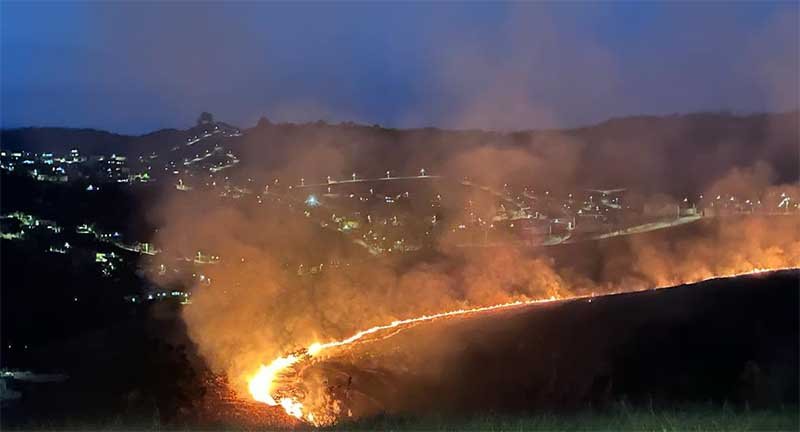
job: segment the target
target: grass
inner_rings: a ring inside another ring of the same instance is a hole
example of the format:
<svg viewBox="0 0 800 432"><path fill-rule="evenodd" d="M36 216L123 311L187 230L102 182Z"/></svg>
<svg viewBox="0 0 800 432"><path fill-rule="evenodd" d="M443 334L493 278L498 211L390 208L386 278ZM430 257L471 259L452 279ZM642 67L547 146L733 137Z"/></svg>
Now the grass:
<svg viewBox="0 0 800 432"><path fill-rule="evenodd" d="M692 406L680 409L658 409L634 408L620 404L609 410L554 414L546 413L522 415L478 414L463 417L438 415L418 416L380 416L349 423L345 422L333 426L318 429L307 425L299 426L294 430L328 432L355 431L462 431L489 432L512 431L646 431L662 432L681 431L723 431L727 432L746 431L800 431L800 407L795 405L763 410L734 409L727 406L710 405ZM81 430L132 431L158 430L165 431L273 431L290 431L291 427L265 428L227 424L196 426L162 426L155 419L132 424L112 419L108 422L92 423L82 421L51 424L33 422L25 426L22 430L71 431Z"/></svg>
<svg viewBox="0 0 800 432"><path fill-rule="evenodd" d="M766 410L736 410L725 407L695 407L678 410L661 410L633 409L622 405L603 412L583 412L572 414L538 414L510 416L506 415L480 415L472 417L458 418L436 416L420 417L396 417L388 416L341 424L325 429L331 431L488 431L702 431L800 431L800 412L797 406Z"/></svg>

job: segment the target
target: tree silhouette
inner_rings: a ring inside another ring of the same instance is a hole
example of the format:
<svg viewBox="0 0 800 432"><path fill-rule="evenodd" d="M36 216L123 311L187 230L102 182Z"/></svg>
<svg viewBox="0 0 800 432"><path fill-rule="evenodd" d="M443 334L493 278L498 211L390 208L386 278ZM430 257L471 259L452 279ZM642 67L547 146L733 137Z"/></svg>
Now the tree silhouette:
<svg viewBox="0 0 800 432"><path fill-rule="evenodd" d="M202 112L199 117L197 121L198 125L201 125L213 123L213 116L211 113L207 112Z"/></svg>
<svg viewBox="0 0 800 432"><path fill-rule="evenodd" d="M257 127L260 128L266 127L272 124L270 120L265 116L261 116L259 120L258 119Z"/></svg>

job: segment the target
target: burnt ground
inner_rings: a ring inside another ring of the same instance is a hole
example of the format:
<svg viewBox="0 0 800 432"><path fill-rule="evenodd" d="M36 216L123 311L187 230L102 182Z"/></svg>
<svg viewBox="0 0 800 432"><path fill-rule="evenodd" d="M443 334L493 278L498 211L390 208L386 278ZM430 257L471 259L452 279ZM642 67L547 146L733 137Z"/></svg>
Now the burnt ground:
<svg viewBox="0 0 800 432"><path fill-rule="evenodd" d="M421 325L389 339L360 347L308 368L304 373L314 377L315 369L321 370L331 388L347 400L356 414L439 414L567 412L593 408L601 409L622 402L635 406L670 408L687 404L719 403L736 407L767 408L798 404L799 282L797 270L771 274L712 281L670 289L529 307L474 317Z"/></svg>
<svg viewBox="0 0 800 432"><path fill-rule="evenodd" d="M389 339L342 352L305 370L304 374L321 376L330 389L345 400L355 415L411 415L492 413L502 415L526 415L539 412L569 413L589 407L601 410L621 402L636 407L678 409L686 404L715 403L736 407L779 409L798 405L800 271L785 272L712 281L670 289L545 305L420 325ZM178 317L178 305L160 304L109 327L45 346L30 356L30 369L43 372L64 372L70 376L64 383L10 383L24 394L22 399L2 405L1 427L6 428L150 428L167 426L197 428L276 426L290 424L281 412L236 397L220 378L208 373L192 346Z"/></svg>

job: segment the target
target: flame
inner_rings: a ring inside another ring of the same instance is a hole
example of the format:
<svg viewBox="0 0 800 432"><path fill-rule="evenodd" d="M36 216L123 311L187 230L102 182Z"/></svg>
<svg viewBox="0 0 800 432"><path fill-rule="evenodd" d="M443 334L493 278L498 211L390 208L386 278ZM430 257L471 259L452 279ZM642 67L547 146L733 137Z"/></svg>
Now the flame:
<svg viewBox="0 0 800 432"><path fill-rule="evenodd" d="M268 365L262 365L258 371L249 381L249 391L254 399L272 406L280 405L289 415L316 425L324 424L323 420L317 418L310 412L304 415L302 402L293 397L285 396L276 401L274 394L275 380L289 368L301 361L310 359L329 349L353 344L368 336L387 330L424 322L459 316L464 316L531 305L561 301L585 299L596 297L592 294L567 297L552 297L544 299L521 300L488 306L456 310L394 321L388 324L376 326L360 331L345 339L323 343L316 342L293 354L277 358ZM758 268L744 272L703 278L693 283L697 283L715 279L729 278L777 271L795 269L794 267L782 267L780 268ZM604 295L612 295L627 292L631 293L645 291L645 289L612 292ZM675 286L675 285L651 288L655 289L663 289ZM390 337L398 333L394 332L385 337Z"/></svg>
<svg viewBox="0 0 800 432"><path fill-rule="evenodd" d="M287 413L297 418L302 419L302 415L303 405L302 403L293 399L289 397L285 397L280 399L280 404ZM308 413L307 419L313 423L313 415Z"/></svg>
<svg viewBox="0 0 800 432"><path fill-rule="evenodd" d="M265 403L271 406L275 406L279 404L273 397L271 393L273 389L274 383L278 373L299 361L300 357L293 355L283 357L279 357L267 366L262 365L259 371L250 379L249 388L251 394L255 400ZM282 400L280 405L284 405Z"/></svg>

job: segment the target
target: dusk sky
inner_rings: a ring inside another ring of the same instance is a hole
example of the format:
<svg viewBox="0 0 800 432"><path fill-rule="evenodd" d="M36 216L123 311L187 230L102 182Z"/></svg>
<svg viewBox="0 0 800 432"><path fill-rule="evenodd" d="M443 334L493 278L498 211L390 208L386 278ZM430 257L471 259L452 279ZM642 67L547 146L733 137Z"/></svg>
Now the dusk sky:
<svg viewBox="0 0 800 432"><path fill-rule="evenodd" d="M583 125L625 115L730 110L737 112L781 111L798 108L799 3L766 1L663 4L642 3L494 4L313 4L242 3L221 5L156 2L145 4L101 2L87 3L2 3L2 107L2 127L37 126L93 127L124 133L145 133L162 127L189 127L201 111L210 111L219 119L244 127L252 126L262 114L275 121L347 121L401 127L493 128L502 130Z"/></svg>

